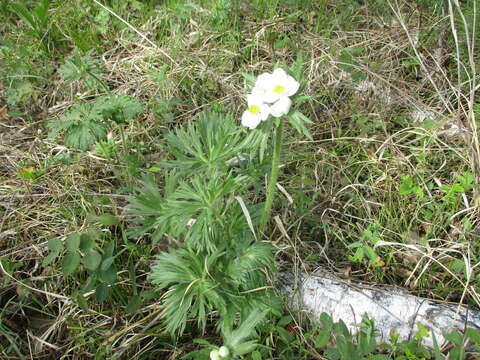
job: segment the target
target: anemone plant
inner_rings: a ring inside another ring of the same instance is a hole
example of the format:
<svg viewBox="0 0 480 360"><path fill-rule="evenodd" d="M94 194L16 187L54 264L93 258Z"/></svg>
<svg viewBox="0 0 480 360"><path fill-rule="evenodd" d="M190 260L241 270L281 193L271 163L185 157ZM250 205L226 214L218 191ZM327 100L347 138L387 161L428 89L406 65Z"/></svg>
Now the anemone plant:
<svg viewBox="0 0 480 360"><path fill-rule="evenodd" d="M215 113L203 113L185 129L178 129L167 134L166 148L169 154L160 165L164 170L163 191L153 178L147 178L130 201L129 212L138 217L138 227L130 234L137 236L151 232L153 240L166 242L170 248L157 257L151 269L150 280L165 292L163 296L165 326L167 331L181 334L194 319L198 327L204 330L209 320L215 320L227 344L219 349L214 349L211 356L221 359L234 358L256 347L255 341L242 341L250 336L265 314L276 308L276 300L269 283L274 271L274 248L269 242L259 239L269 219L279 170L282 133L282 117L286 118L297 127L303 120L300 113L289 111L294 101L290 98L298 91L300 84L280 67L273 72L260 75L248 97L248 108L243 114L241 123L253 131L245 132L244 128L238 126L232 116ZM264 205L255 203L256 197L252 190L261 188L261 177L255 177L264 159L265 147L273 124L275 128L274 150L267 150L271 160L271 172ZM242 325L234 331L239 319ZM269 118L274 117L274 124Z"/></svg>

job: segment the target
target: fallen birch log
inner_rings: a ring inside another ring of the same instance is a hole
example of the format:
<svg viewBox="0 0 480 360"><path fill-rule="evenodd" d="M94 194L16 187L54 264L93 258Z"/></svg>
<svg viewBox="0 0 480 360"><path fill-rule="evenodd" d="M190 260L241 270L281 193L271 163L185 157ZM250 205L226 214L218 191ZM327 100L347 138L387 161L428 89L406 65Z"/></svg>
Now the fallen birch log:
<svg viewBox="0 0 480 360"><path fill-rule="evenodd" d="M464 332L469 327L480 331L480 312L471 310L461 306L435 302L430 300L414 296L403 290L378 286L373 286L361 283L342 280L325 273L319 273L315 275L300 275L295 284L293 276L283 276L280 280L284 288L289 294L294 307L312 314L318 321L322 313L327 313L336 322L342 319L351 332L355 333L365 313L375 321L375 325L380 334L378 342L387 342L390 338L390 332L392 328L399 336L400 341L409 340L418 330L417 326L419 322L434 333L440 347L446 341L442 335L455 330ZM433 348L433 337L424 338L423 344L428 347Z"/></svg>

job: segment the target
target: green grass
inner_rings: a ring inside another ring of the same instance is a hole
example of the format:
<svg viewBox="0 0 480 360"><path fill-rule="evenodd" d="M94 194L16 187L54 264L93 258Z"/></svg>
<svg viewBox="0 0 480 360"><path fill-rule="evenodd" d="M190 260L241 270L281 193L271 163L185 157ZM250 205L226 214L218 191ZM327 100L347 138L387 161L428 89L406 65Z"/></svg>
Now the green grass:
<svg viewBox="0 0 480 360"><path fill-rule="evenodd" d="M479 52L468 48L466 33L472 35L474 1L463 2L461 10L453 7L454 27L444 15L450 11L436 1L399 1L400 9L386 1L279 1L275 0L103 1L123 22L93 1L51 1L46 14L27 22L6 2L0 3L0 261L7 274L0 277L0 358L80 358L179 359L191 351L203 349L197 338L222 345L213 320L207 326L204 334L189 322L182 337L171 337L158 317L162 310L161 293L146 279L154 256L169 247L165 242L153 243L149 236L127 237L137 220L126 212L127 199L146 174L159 177L159 163L169 156L164 134L185 125L205 109L231 113L240 120L245 94L243 73L255 75L271 70L275 64L293 65L301 53L304 80L302 94L312 96L299 108L315 123L309 127L313 140L302 137L293 129L285 130L279 182L293 202L279 192L272 210L295 243L289 243L275 221L270 222L265 233L279 249L277 256L280 267L312 270L320 266L353 279L405 287L424 297L464 303L478 309L479 198L480 156L478 141L479 100L471 87L478 79ZM144 113L121 125L110 121L104 131L109 135L86 152L69 145L64 133L49 138L49 124L56 124L78 104L88 106L109 93L129 95L144 104ZM50 252L49 239L64 239L72 233L95 233L99 252L113 245L116 280L105 295L96 295L88 279L99 279L80 266L66 277L61 262L67 253L64 248L49 265L41 264ZM244 358L257 358L312 359L321 357L325 348L316 346L315 326L285 311L285 317L273 317L262 328L260 343L266 346ZM258 185L254 202L264 202L265 190ZM25 8L33 13L39 1L24 1ZM112 222L101 214L112 214L116 220Z"/></svg>

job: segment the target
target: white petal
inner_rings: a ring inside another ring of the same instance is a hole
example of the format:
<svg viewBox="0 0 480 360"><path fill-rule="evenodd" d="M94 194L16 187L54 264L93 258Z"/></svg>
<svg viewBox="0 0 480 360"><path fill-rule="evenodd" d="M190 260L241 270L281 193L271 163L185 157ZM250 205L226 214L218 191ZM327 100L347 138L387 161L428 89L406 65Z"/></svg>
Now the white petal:
<svg viewBox="0 0 480 360"><path fill-rule="evenodd" d="M289 97L282 97L275 103L270 107L270 113L275 117L280 117L288 113L291 106L292 102Z"/></svg>
<svg viewBox="0 0 480 360"><path fill-rule="evenodd" d="M272 74L268 73L262 73L262 74L258 76L255 85L256 85L263 82L268 81L272 76Z"/></svg>
<svg viewBox="0 0 480 360"><path fill-rule="evenodd" d="M281 96L281 95L274 92L273 91L274 86L271 86L268 90L263 96L263 100L264 102L269 104L273 103L278 100Z"/></svg>
<svg viewBox="0 0 480 360"><path fill-rule="evenodd" d="M268 103L272 103L276 101L280 95L273 93L274 85L275 87L273 80L269 80L267 81L259 84L252 90L252 94L256 95L262 99L262 102Z"/></svg>
<svg viewBox="0 0 480 360"><path fill-rule="evenodd" d="M262 95L269 90L268 89L272 80L272 75L268 73L264 73L260 75L259 76L256 81L252 93L258 93Z"/></svg>
<svg viewBox="0 0 480 360"><path fill-rule="evenodd" d="M290 76L289 75L285 84L286 90L285 95L290 96L294 95L298 90L300 85L293 77Z"/></svg>
<svg viewBox="0 0 480 360"><path fill-rule="evenodd" d="M242 115L241 125L248 127L249 129L253 129L257 127L257 126L261 121L261 119L259 115L255 115L251 114L247 109Z"/></svg>
<svg viewBox="0 0 480 360"><path fill-rule="evenodd" d="M259 115L260 115L260 117L261 121L265 121L267 119L271 112L271 108L270 106L266 104L262 104L261 111Z"/></svg>
<svg viewBox="0 0 480 360"><path fill-rule="evenodd" d="M258 105L259 107L262 103L263 105L263 98L259 92L255 91L250 94L247 95L247 103L249 107L253 105Z"/></svg>
<svg viewBox="0 0 480 360"><path fill-rule="evenodd" d="M272 76L276 78L276 79L280 79L288 76L286 72L281 68L276 68L272 74Z"/></svg>

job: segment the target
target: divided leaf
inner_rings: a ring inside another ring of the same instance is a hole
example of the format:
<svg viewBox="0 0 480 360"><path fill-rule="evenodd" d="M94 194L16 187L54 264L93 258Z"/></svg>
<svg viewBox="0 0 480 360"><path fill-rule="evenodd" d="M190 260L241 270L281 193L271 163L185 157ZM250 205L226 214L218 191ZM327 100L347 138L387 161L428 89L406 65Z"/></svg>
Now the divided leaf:
<svg viewBox="0 0 480 360"><path fill-rule="evenodd" d="M310 119L300 112L298 111L293 111L287 115L287 118L291 125L301 134L305 136L310 140L313 140L313 138L306 126L306 124L311 124L313 123Z"/></svg>
<svg viewBox="0 0 480 360"><path fill-rule="evenodd" d="M63 132L65 137L65 145L69 147L75 148L86 151L97 141L106 137L107 131L106 125L104 124L102 114L89 103L82 103L74 106L72 110L66 114L59 120L52 121L47 125L51 130L50 137L54 137Z"/></svg>
<svg viewBox="0 0 480 360"><path fill-rule="evenodd" d="M123 123L133 119L137 117L143 110L143 106L138 99L127 95L112 94L97 99L94 105L96 109L101 113L105 119L111 120L117 123Z"/></svg>

